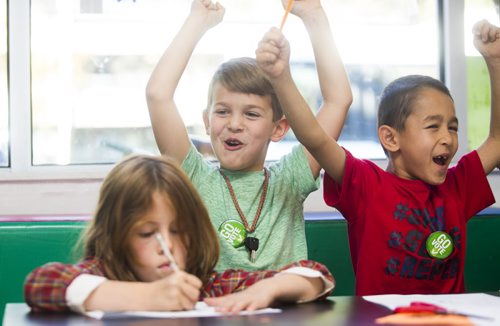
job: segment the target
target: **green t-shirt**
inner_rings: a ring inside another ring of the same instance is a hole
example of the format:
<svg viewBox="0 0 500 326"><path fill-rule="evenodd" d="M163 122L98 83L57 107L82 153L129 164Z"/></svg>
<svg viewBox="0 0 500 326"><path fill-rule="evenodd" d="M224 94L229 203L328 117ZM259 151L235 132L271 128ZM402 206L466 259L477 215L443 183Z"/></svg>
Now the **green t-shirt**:
<svg viewBox="0 0 500 326"><path fill-rule="evenodd" d="M219 236L221 246L220 257L216 267L217 272L229 269L242 269L250 271L268 269L275 270L291 262L307 258L307 247L305 235L305 225L303 215L303 202L310 193L318 189L320 179L314 180L303 146L298 145L289 153L268 167L270 173L268 191L255 231L249 235L259 239L259 245L254 262L250 261L249 253L244 245L235 249L219 232L219 228L225 221L232 220L241 221L226 184L219 171L219 166L204 159L193 145L183 162L182 167L198 190L207 207L212 223ZM224 174L229 178L239 205L250 227L252 225L261 197L264 175L263 171L253 172L245 172L223 170Z"/></svg>

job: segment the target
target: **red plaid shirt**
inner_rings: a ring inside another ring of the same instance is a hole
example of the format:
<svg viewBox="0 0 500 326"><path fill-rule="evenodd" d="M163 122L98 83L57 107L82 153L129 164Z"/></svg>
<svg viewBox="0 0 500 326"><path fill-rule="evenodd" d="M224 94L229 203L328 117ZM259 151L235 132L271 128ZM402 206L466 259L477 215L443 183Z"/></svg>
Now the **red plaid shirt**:
<svg viewBox="0 0 500 326"><path fill-rule="evenodd" d="M100 261L95 259L87 259L75 264L50 263L36 269L30 273L26 279L24 287L24 292L26 303L31 307L33 311L68 311L69 308L66 302L66 290L73 280L78 276L84 274L88 274L106 277ZM216 297L244 290L260 280L271 277L284 270L293 267L304 267L319 271L328 282L334 283L332 275L326 267L320 263L308 260L304 260L287 265L278 271L270 271L272 270L250 272L241 270L227 270L222 273L212 272L207 283L204 286L200 295L200 299L207 297ZM330 293L326 293L317 299L323 299Z"/></svg>

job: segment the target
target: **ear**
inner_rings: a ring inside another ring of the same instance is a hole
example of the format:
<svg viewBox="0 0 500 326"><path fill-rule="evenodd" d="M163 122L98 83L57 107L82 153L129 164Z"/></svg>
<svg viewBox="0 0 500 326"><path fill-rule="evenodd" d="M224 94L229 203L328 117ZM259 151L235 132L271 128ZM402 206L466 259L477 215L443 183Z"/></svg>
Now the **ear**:
<svg viewBox="0 0 500 326"><path fill-rule="evenodd" d="M205 127L206 134L209 135L210 135L210 126L208 109L204 109L206 110L203 110L203 119Z"/></svg>
<svg viewBox="0 0 500 326"><path fill-rule="evenodd" d="M287 119L283 116L282 118L275 122L274 123L274 129L273 133L270 138L271 141L276 142L280 141L286 134L290 128Z"/></svg>
<svg viewBox="0 0 500 326"><path fill-rule="evenodd" d="M395 152L399 150L398 132L393 128L389 126L385 125L381 125L378 129L378 134L379 140L382 146L389 152Z"/></svg>

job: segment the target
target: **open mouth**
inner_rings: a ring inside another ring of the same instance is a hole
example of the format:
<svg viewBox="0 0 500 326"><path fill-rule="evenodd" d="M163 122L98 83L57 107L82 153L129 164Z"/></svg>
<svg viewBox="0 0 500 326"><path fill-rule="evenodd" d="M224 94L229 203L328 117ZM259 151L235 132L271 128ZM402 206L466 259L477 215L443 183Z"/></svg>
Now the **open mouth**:
<svg viewBox="0 0 500 326"><path fill-rule="evenodd" d="M234 139L229 139L225 141L225 144L230 148L234 148L239 146L242 145L242 142L238 141L240 140Z"/></svg>
<svg viewBox="0 0 500 326"><path fill-rule="evenodd" d="M449 156L447 155L440 155L433 157L433 162L441 166L445 166L447 164Z"/></svg>

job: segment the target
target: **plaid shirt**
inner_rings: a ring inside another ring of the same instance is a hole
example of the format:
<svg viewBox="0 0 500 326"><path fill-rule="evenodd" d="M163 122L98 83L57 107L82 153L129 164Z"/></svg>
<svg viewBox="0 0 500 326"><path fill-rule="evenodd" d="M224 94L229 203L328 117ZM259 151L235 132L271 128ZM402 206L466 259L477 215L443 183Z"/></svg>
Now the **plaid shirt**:
<svg viewBox="0 0 500 326"><path fill-rule="evenodd" d="M78 276L84 274L88 274L106 277L104 270L100 261L95 259L90 258L75 264L49 263L38 268L33 271L27 276L24 287L24 294L26 303L31 307L33 311L70 311L66 301L66 290L73 280ZM272 270L250 272L241 270L227 270L222 273L212 272L207 283L204 286L200 295L200 299L207 297L216 297L244 290L260 280L267 278L272 277L281 271L294 267L305 267L314 270L319 271L325 280L334 284L333 276L325 266L317 262L307 260L304 260L287 265L278 271L270 271ZM326 293L317 299L324 299L330 293Z"/></svg>

